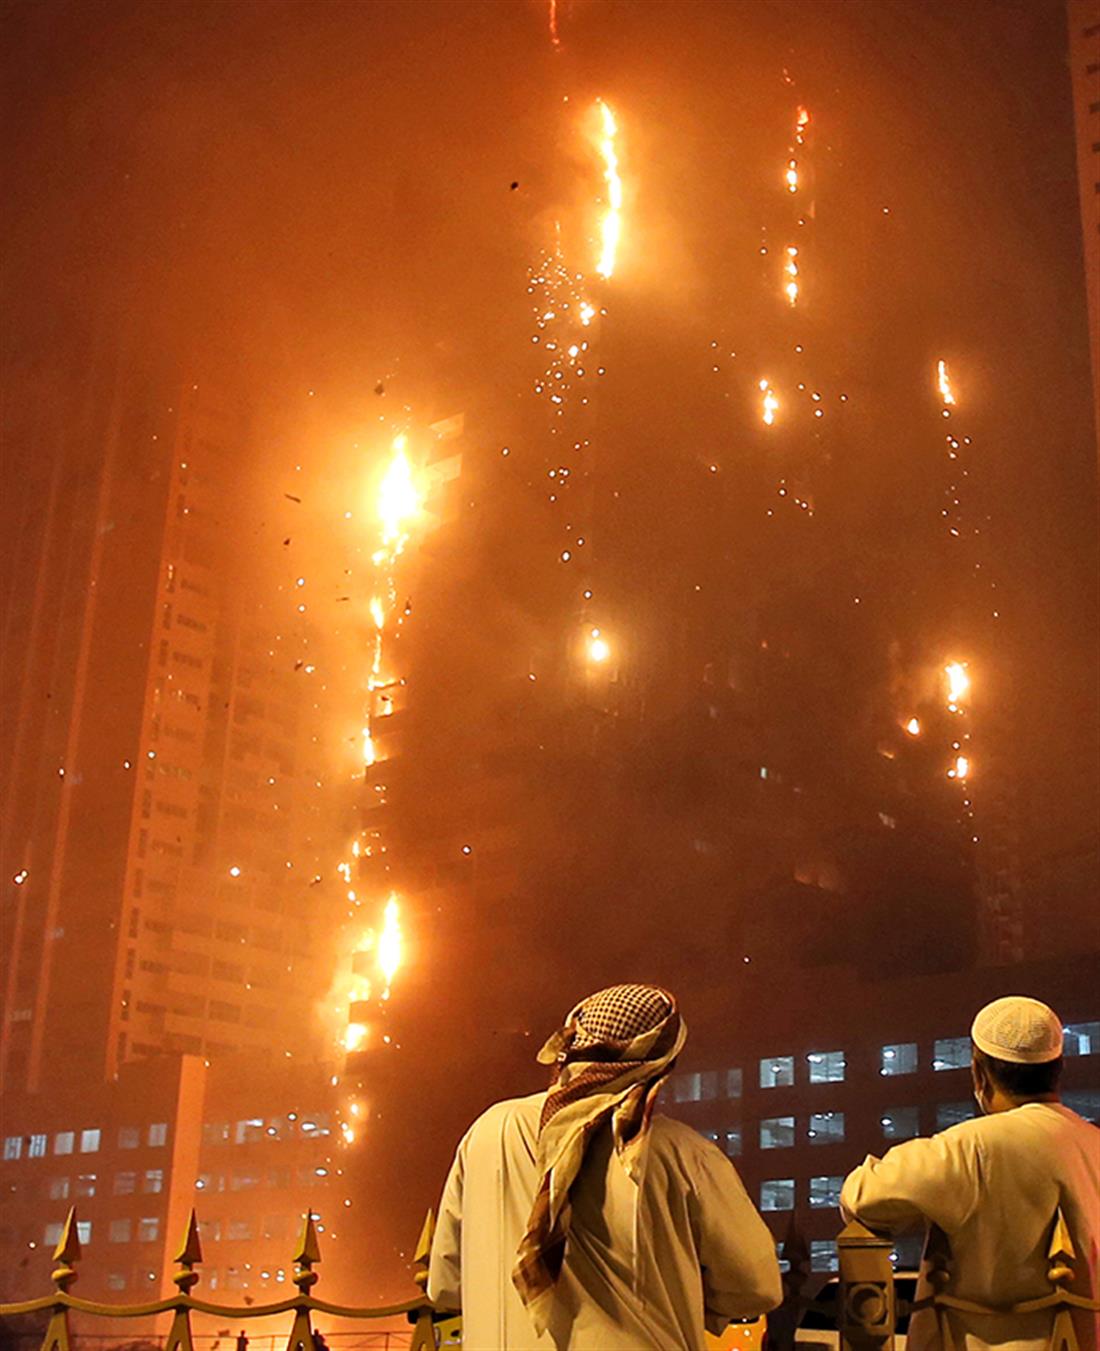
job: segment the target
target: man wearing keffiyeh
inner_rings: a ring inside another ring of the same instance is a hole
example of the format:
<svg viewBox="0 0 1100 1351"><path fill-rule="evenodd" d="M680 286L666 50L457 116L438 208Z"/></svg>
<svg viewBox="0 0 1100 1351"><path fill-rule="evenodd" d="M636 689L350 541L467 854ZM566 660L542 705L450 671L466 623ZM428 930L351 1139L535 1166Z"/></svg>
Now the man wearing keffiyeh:
<svg viewBox="0 0 1100 1351"><path fill-rule="evenodd" d="M430 1266L429 1293L441 1308L462 1308L467 1351L523 1351L539 1349L699 1351L705 1326L717 1332L732 1318L756 1316L780 1302L780 1284L773 1243L728 1158L684 1124L653 1113L656 1097L685 1042L686 1030L672 994L651 985L619 985L577 1003L540 1052L539 1061L553 1066L549 1091L497 1104L477 1119L460 1145L443 1196Z"/></svg>

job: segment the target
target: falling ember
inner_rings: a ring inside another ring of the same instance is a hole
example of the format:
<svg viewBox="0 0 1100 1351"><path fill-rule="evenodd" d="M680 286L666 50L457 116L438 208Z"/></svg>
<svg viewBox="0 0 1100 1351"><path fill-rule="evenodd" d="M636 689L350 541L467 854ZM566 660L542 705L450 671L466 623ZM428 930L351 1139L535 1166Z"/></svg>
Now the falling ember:
<svg viewBox="0 0 1100 1351"><path fill-rule="evenodd" d="M797 261L799 250L794 246L787 246L786 251L786 260L784 264L784 271L788 279L784 287L789 304L793 307L797 302L799 295L799 283L797 279L799 275L799 267Z"/></svg>
<svg viewBox="0 0 1100 1351"><path fill-rule="evenodd" d="M378 967L385 980L387 987L391 985L394 977L401 964L403 943L399 915L399 908L396 895L391 893L384 910L383 927L378 939L377 956Z"/></svg>
<svg viewBox="0 0 1100 1351"><path fill-rule="evenodd" d="M919 719L914 716L909 719L905 725L905 731L911 736L916 737L920 735L921 729L921 725Z"/></svg>
<svg viewBox="0 0 1100 1351"><path fill-rule="evenodd" d="M945 406L952 406L956 404L956 399L952 387L946 363L942 358L937 362L937 380L938 390L942 397Z"/></svg>
<svg viewBox="0 0 1100 1351"><path fill-rule="evenodd" d="M603 638L599 629L592 629L588 646L588 656L593 663L600 664L604 662L609 658L611 649L607 641Z"/></svg>
<svg viewBox="0 0 1100 1351"><path fill-rule="evenodd" d="M758 386L763 395L762 404L762 419L765 425L772 426L775 421L775 415L779 408L779 401L767 379L763 379L758 382Z"/></svg>
<svg viewBox="0 0 1100 1351"><path fill-rule="evenodd" d="M615 117L608 105L602 99L597 101L601 116L602 136L599 144L604 163L604 174L608 195L608 207L601 225L601 251L596 270L605 279L610 278L614 270L617 250L621 233L622 183L619 175L615 139L618 129Z"/></svg>
<svg viewBox="0 0 1100 1351"><path fill-rule="evenodd" d="M784 177L788 192L793 193L797 192L799 185L799 179L798 166L795 158L789 159L787 168Z"/></svg>
<svg viewBox="0 0 1100 1351"><path fill-rule="evenodd" d="M795 142L800 145L804 143L804 133L810 122L810 115L808 111L805 107L801 106L797 109L795 132Z"/></svg>
<svg viewBox="0 0 1100 1351"><path fill-rule="evenodd" d="M967 672L965 663L954 662L949 664L944 668L948 686L947 693L947 705L950 712L957 712L970 689L971 682Z"/></svg>
<svg viewBox="0 0 1100 1351"><path fill-rule="evenodd" d="M962 780L966 780L969 774L970 766L969 759L964 755L959 754L956 758L953 766L948 772L948 777L953 779Z"/></svg>

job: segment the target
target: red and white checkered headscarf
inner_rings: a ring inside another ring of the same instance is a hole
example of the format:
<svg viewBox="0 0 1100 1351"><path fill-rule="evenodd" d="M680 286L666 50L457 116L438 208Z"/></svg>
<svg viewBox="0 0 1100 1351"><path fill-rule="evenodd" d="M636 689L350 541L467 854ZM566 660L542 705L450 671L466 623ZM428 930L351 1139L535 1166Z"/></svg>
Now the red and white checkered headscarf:
<svg viewBox="0 0 1100 1351"><path fill-rule="evenodd" d="M537 1159L541 1181L512 1274L513 1282L538 1331L545 1330L555 1285L563 1263L570 1216L569 1191L581 1167L587 1145L597 1129L610 1119L616 1153L632 1181L639 1182L646 1137L656 1096L686 1040L686 1029L673 996L656 986L622 984L598 992L577 1004L539 1053L539 1062L556 1065L541 1117Z"/></svg>

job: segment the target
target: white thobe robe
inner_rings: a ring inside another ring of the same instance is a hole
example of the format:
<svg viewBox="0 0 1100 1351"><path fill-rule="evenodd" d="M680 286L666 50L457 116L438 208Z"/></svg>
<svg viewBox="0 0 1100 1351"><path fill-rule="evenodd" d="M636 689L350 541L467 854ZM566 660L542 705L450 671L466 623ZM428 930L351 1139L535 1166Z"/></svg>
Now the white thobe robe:
<svg viewBox="0 0 1100 1351"><path fill-rule="evenodd" d="M870 1156L847 1177L841 1193L841 1211L873 1229L894 1233L934 1223L950 1242L950 1280L945 1293L987 1306L1009 1306L1050 1293L1048 1248L1057 1207L1061 1208L1076 1250L1075 1279L1069 1287L1071 1293L1096 1299L1100 1264L1100 1131L1061 1104L1033 1102L1005 1112L966 1121L927 1139L915 1139L891 1148L882 1160ZM1026 1315L981 1316L950 1312L950 1327L959 1351L1043 1351L1050 1336L1054 1315L1049 1311ZM914 1314L909 1335L909 1351L938 1351L942 1344L934 1310ZM1077 1310L1073 1319L1082 1351L1096 1351L1100 1341L1097 1315ZM922 1271L917 1298L930 1293Z"/></svg>
<svg viewBox="0 0 1100 1351"><path fill-rule="evenodd" d="M538 1337L510 1278L518 1246L526 1228L539 1180L536 1158L539 1121L545 1093L495 1104L477 1120L460 1143L444 1191L431 1255L428 1292L440 1307L463 1310L463 1347L476 1351L699 1351L704 1345L704 1324L717 1332L735 1317L754 1317L780 1303L781 1287L774 1243L727 1157L685 1124L659 1115L652 1118L640 1185L629 1179L614 1151L609 1125L596 1131L571 1192L572 1214L564 1261L547 1332Z"/></svg>

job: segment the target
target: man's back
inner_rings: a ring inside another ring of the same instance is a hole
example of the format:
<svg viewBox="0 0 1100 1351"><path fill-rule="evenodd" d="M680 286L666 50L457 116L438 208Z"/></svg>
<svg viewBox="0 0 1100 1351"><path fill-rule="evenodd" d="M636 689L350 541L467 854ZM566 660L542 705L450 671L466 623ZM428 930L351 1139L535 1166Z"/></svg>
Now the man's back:
<svg viewBox="0 0 1100 1351"><path fill-rule="evenodd" d="M509 1277L539 1181L536 1159L539 1123L546 1094L495 1104L475 1122L460 1146L443 1200L428 1290L440 1303L463 1306L464 1344L472 1351L541 1351L550 1347L580 1351L697 1350L707 1315L715 1328L733 1316L750 1316L774 1306L781 1296L772 1240L726 1157L682 1123L656 1115L652 1120L641 1184L631 1181L615 1153L609 1124L598 1128L571 1191L572 1212L564 1265L556 1286L547 1335L539 1339Z"/></svg>
<svg viewBox="0 0 1100 1351"><path fill-rule="evenodd" d="M1035 1101L1007 1111L965 1122L927 1140L915 1140L891 1150L883 1161L862 1166L847 1180L842 1197L844 1208L872 1227L877 1223L895 1229L922 1216L943 1230L951 1244L951 1295L988 1306L1008 1306L1049 1293L1047 1248L1056 1211L1060 1206L1078 1251L1073 1293L1096 1299L1100 1230L1100 1132L1061 1104ZM976 1315L964 1320L974 1347L993 1342L1022 1347L1043 1344L1050 1328L1050 1314L998 1320ZM914 1348L939 1345L931 1316L915 1319L910 1343ZM1097 1346L1097 1319L1081 1313L1078 1325L1082 1348Z"/></svg>

